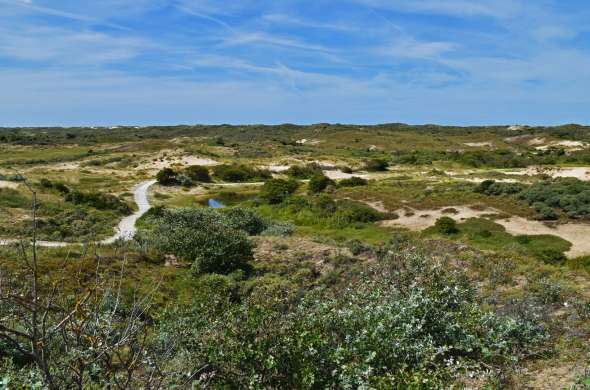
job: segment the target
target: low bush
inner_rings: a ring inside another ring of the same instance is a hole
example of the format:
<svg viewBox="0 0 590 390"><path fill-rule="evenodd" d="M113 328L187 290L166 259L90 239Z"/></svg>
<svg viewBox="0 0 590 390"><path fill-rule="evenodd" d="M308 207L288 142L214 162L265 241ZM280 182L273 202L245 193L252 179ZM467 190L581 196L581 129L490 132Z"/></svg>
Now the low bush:
<svg viewBox="0 0 590 390"><path fill-rule="evenodd" d="M213 172L216 177L225 182L243 182L260 180L261 181L267 180L272 178L271 172L267 170L254 168L244 165L233 164L229 165L223 164L225 165L218 165L213 168Z"/></svg>
<svg viewBox="0 0 590 390"><path fill-rule="evenodd" d="M590 183L581 181L574 178L560 178L536 183L520 194L520 198L526 201L537 210L540 219L556 219L557 215L555 211L561 211L571 218L582 219L586 219L590 218Z"/></svg>
<svg viewBox="0 0 590 390"><path fill-rule="evenodd" d="M229 226L235 229L246 231L249 235L258 235L267 229L269 225L265 219L261 217L258 213L251 209L236 207L226 208L221 210L221 212L226 219Z"/></svg>
<svg viewBox="0 0 590 390"><path fill-rule="evenodd" d="M271 204L277 204L282 202L296 191L299 186L299 183L293 180L275 179L271 179L266 182L263 187L261 193L261 197Z"/></svg>
<svg viewBox="0 0 590 390"><path fill-rule="evenodd" d="M118 197L112 194L88 192L72 191L66 194L65 199L67 201L77 205L85 205L101 210L111 210L124 215L128 215L131 213L131 209L129 205Z"/></svg>
<svg viewBox="0 0 590 390"><path fill-rule="evenodd" d="M160 210L159 214L152 221L154 226L150 229L139 231L138 240L149 244L162 253L169 253L184 261L192 262L192 269L196 274L211 273L228 274L236 270L245 268L252 257L252 246L245 231L237 229L230 225L225 217L217 211L209 209L179 209L177 210Z"/></svg>
<svg viewBox="0 0 590 390"><path fill-rule="evenodd" d="M519 183L507 183L497 182L493 180L484 180L475 188L475 192L481 193L492 196L497 196L506 194L509 195L517 194L524 190L526 187Z"/></svg>
<svg viewBox="0 0 590 390"><path fill-rule="evenodd" d="M447 271L434 260L422 254L384 248L375 267L361 271L363 276L345 286L346 290L339 290L337 278L332 289L314 290L308 293L301 302L286 307L271 298L285 289L277 284L274 296L267 287L262 299L254 297L232 306L225 291L214 302L196 301L192 304L169 311L162 322L159 341L164 351L171 351L181 358L174 361L187 373L196 367L212 365L216 369L194 380L195 388L205 384L217 388L244 388L255 382L260 388L450 388L454 381L470 372L475 373L480 369L501 364L513 365L540 352L548 335L531 309L510 316L484 311L474 297L474 289L461 274Z"/></svg>
<svg viewBox="0 0 590 390"><path fill-rule="evenodd" d="M435 223L435 227L436 231L440 233L445 235L449 235L457 233L459 231L457 227L456 221L452 218L444 216L444 217L439 218Z"/></svg>
<svg viewBox="0 0 590 390"><path fill-rule="evenodd" d="M360 177L355 176L350 178L341 180L339 181L338 185L342 187L351 187L364 186L368 184L367 180Z"/></svg>
<svg viewBox="0 0 590 390"><path fill-rule="evenodd" d="M308 189L310 193L314 194L322 192L330 186L336 185L334 181L323 174L313 175L308 184Z"/></svg>
<svg viewBox="0 0 590 390"><path fill-rule="evenodd" d="M380 159L372 159L366 161L364 167L364 169L370 172L372 172L387 171L389 164L386 160Z"/></svg>
<svg viewBox="0 0 590 390"><path fill-rule="evenodd" d="M552 249L544 249L536 252L536 256L544 262L550 264L556 265L565 263L567 259L564 253L558 250Z"/></svg>
<svg viewBox="0 0 590 390"><path fill-rule="evenodd" d="M211 181L209 170L207 167L197 165L193 165L183 169L183 173L193 181L203 183L210 183Z"/></svg>
<svg viewBox="0 0 590 390"><path fill-rule="evenodd" d="M304 165L296 165L292 166L285 172L288 176L299 179L309 179L314 176L323 174L322 168L319 164L315 163L312 163Z"/></svg>
<svg viewBox="0 0 590 390"><path fill-rule="evenodd" d="M165 186L171 186L179 184L178 177L178 173L173 170L174 169L168 168L164 168L158 172L156 176L156 179L159 184Z"/></svg>
<svg viewBox="0 0 590 390"><path fill-rule="evenodd" d="M272 236L285 237L290 236L294 233L296 229L294 225L290 223L284 222L274 222L269 224L269 226L260 234L263 236Z"/></svg>

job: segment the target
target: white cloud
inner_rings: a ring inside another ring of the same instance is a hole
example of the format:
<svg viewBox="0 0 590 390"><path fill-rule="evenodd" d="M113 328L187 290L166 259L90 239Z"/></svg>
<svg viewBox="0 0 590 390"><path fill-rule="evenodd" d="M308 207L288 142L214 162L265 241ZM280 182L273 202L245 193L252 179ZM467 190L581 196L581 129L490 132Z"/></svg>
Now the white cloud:
<svg viewBox="0 0 590 390"><path fill-rule="evenodd" d="M369 7L393 10L426 13L432 13L465 16L483 16L501 18L516 16L522 9L518 0L417 0L352 0Z"/></svg>
<svg viewBox="0 0 590 390"><path fill-rule="evenodd" d="M408 38L398 40L392 44L381 47L377 50L378 54L399 58L422 59L428 59L433 60L438 59L443 55L456 49L457 45L453 43L441 41L439 42L423 42Z"/></svg>

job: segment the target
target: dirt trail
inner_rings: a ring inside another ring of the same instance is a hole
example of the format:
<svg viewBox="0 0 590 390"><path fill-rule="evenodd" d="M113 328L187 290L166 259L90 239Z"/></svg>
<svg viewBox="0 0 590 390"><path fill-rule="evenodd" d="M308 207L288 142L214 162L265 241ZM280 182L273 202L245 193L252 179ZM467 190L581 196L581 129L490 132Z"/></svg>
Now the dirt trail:
<svg viewBox="0 0 590 390"><path fill-rule="evenodd" d="M149 180L138 184L134 189L134 199L138 207L138 211L124 218L120 221L115 235L99 242L101 244L111 244L120 239L127 240L132 239L136 232L135 222L151 208L148 198L148 194L149 188L157 182L154 180ZM64 247L72 245L81 245L81 243L72 243L43 241L38 241L37 245L41 247ZM0 246L4 246L14 244L20 241L15 239L1 240L0 238Z"/></svg>

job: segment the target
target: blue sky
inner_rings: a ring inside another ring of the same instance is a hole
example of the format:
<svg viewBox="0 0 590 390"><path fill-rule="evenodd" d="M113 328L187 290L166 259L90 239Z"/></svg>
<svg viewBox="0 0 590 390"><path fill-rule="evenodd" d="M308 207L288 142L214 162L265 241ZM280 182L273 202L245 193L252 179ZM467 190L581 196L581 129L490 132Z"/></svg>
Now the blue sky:
<svg viewBox="0 0 590 390"><path fill-rule="evenodd" d="M0 126L233 123L384 123L388 122L458 124L537 124L590 123L590 3L586 0L278 0L224 1L202 0L0 0Z"/></svg>

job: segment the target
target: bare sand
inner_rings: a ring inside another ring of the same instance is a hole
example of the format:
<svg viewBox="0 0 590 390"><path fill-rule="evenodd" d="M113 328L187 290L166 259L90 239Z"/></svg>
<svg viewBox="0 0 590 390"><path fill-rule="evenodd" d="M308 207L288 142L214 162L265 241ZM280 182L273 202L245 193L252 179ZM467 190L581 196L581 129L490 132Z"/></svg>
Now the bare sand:
<svg viewBox="0 0 590 390"><path fill-rule="evenodd" d="M544 174L549 176L553 178L566 177L576 178L583 181L590 181L590 167L582 167L560 168L548 168L542 167L532 166L527 168L518 170L508 171L504 172L505 174L510 175L527 175L532 176Z"/></svg>
<svg viewBox="0 0 590 390"><path fill-rule="evenodd" d="M505 228L507 232L513 235L551 235L559 237L573 244L571 248L566 254L568 258L572 258L590 254L590 224L574 223L561 224L554 226L549 226L539 221L530 220L517 216L513 216L507 219L502 219L493 221ZM475 210L471 208L463 206L451 206L434 210L424 210L402 209L396 211L400 218L394 220L382 221L379 225L389 227L403 227L413 231L420 231L425 229L434 225L437 219L443 216L448 216L458 221L464 221L470 218L484 217L490 214L499 214L502 212L493 208L487 208L483 210ZM451 208L455 209L456 213L446 213L442 211Z"/></svg>
<svg viewBox="0 0 590 390"><path fill-rule="evenodd" d="M6 181L0 180L0 188L14 189L18 188L19 184L18 182Z"/></svg>
<svg viewBox="0 0 590 390"><path fill-rule="evenodd" d="M397 226L406 228L415 231L420 231L432 226L435 224L436 220L443 216L448 216L458 221L463 221L472 218L482 217L482 216L500 212L494 209L477 210L464 206L451 206L443 208L427 210L401 209L394 211L399 215L399 219L383 221L379 225L387 227L393 227ZM455 213L446 213L442 211L451 208L456 209Z"/></svg>
<svg viewBox="0 0 590 390"><path fill-rule="evenodd" d="M462 144L468 146L473 147L492 147L494 146L493 143L488 141L489 142L470 142L464 143Z"/></svg>

